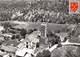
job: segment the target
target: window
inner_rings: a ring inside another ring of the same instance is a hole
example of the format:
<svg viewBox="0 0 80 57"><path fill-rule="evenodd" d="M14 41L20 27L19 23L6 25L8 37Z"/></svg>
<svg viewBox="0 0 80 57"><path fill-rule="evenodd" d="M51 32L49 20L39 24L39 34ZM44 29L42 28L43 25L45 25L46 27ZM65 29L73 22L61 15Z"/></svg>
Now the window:
<svg viewBox="0 0 80 57"><path fill-rule="evenodd" d="M15 56L18 57L23 57L21 56Z"/></svg>
<svg viewBox="0 0 80 57"><path fill-rule="evenodd" d="M39 48L39 43L37 43L36 46L36 48Z"/></svg>
<svg viewBox="0 0 80 57"><path fill-rule="evenodd" d="M28 42L26 42L26 48L28 48Z"/></svg>

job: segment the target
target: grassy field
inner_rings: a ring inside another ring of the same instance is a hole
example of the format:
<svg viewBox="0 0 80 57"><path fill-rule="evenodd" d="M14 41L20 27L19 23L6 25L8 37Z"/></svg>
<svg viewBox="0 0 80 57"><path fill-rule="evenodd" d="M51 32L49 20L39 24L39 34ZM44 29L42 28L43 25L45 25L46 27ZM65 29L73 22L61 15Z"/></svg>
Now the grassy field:
<svg viewBox="0 0 80 57"><path fill-rule="evenodd" d="M41 28L42 25L40 24L47 24L47 31L50 31L55 32L59 30L62 32L66 32L66 31L70 26L70 24L60 24L48 23L35 22L24 22L12 21L2 21L4 22L0 22L1 23L3 23L8 22L12 24L16 24L18 25L14 26L14 28L18 28L31 29L36 29L34 28L38 29L42 29Z"/></svg>
<svg viewBox="0 0 80 57"><path fill-rule="evenodd" d="M64 24L59 24L49 23L45 23L43 24L47 24L47 31L56 31L61 30L59 31L65 32L65 29L66 31L69 26L69 25ZM28 29L32 29L37 28L35 29L40 29L42 25L40 25L44 23L37 22L37 23L30 22L27 22L20 24L14 27L17 28L23 28Z"/></svg>

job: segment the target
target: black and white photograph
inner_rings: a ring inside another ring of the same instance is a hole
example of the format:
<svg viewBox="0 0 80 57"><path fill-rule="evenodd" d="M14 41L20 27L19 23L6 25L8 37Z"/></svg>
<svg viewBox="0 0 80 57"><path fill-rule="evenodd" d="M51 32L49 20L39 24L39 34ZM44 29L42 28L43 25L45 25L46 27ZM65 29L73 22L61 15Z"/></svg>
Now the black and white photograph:
<svg viewBox="0 0 80 57"><path fill-rule="evenodd" d="M0 57L80 57L80 0L0 0Z"/></svg>

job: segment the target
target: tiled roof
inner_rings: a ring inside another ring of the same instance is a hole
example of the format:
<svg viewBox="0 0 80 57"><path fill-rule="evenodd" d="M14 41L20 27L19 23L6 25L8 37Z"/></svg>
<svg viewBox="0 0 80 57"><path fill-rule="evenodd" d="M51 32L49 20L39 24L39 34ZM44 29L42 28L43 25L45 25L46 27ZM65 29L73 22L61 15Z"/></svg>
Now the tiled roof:
<svg viewBox="0 0 80 57"><path fill-rule="evenodd" d="M29 40L35 42L37 42L39 39L36 37L41 33L37 31L36 31L34 32L28 36Z"/></svg>
<svg viewBox="0 0 80 57"><path fill-rule="evenodd" d="M2 49L8 52L14 52L18 49L16 47L10 46L6 46L2 45L1 49Z"/></svg>
<svg viewBox="0 0 80 57"><path fill-rule="evenodd" d="M11 40L9 41L5 41L4 44L6 44L8 46L13 45L15 47L20 43L16 40Z"/></svg>

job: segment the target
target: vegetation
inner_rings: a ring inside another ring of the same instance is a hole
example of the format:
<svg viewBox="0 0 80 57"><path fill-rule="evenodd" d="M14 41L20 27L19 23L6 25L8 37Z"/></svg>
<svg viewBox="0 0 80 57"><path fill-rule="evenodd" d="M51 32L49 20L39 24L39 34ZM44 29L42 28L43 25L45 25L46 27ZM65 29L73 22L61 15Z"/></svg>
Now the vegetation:
<svg viewBox="0 0 80 57"><path fill-rule="evenodd" d="M62 1L58 2L54 4L52 1L39 1L35 3L30 3L32 4L22 1L24 2L20 1L22 2L13 3L8 5L8 6L5 4L0 4L5 6L3 7L1 7L0 12L1 10L0 15L0 21L5 21L14 20L23 21L38 22L38 21L41 22L55 23L60 24L67 24L65 23L71 24L80 23L80 21L79 17L80 19L79 15L70 15L68 14L69 10L68 11L69 5L68 7L69 4L67 0L66 2ZM22 13L25 13L21 16L17 16L13 19L11 18L14 13L18 12L19 10L21 14ZM25 16L27 16L26 20L25 17ZM58 15L59 13L59 17ZM41 12L42 11L44 12ZM39 13L40 12L42 13ZM48 12L50 13L47 13Z"/></svg>
<svg viewBox="0 0 80 57"><path fill-rule="evenodd" d="M51 53L47 50L43 50L43 52L39 52L36 57L50 57L51 55Z"/></svg>
<svg viewBox="0 0 80 57"><path fill-rule="evenodd" d="M61 41L59 36L58 36L51 32L48 32L47 37L48 37L48 41L52 47L54 44L60 44Z"/></svg>

